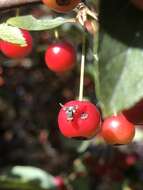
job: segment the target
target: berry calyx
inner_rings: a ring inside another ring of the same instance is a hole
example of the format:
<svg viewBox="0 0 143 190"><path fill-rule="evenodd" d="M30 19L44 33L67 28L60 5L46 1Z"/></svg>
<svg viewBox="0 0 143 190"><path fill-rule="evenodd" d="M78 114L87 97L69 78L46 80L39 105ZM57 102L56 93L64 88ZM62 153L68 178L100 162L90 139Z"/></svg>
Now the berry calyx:
<svg viewBox="0 0 143 190"><path fill-rule="evenodd" d="M103 123L101 133L105 141L110 144L127 144L131 142L135 134L135 126L130 122L129 122L123 114L118 114L120 115L108 117Z"/></svg>
<svg viewBox="0 0 143 190"><path fill-rule="evenodd" d="M46 64L50 70L51 70L55 72L64 72L70 70L74 65L76 61L76 54L75 50L72 45L68 42L59 42L49 45L48 47L45 54L45 60Z"/></svg>
<svg viewBox="0 0 143 190"><path fill-rule="evenodd" d="M6 41L1 40L0 43L0 47L1 51L6 57L11 58L22 58L26 56L31 53L32 49L32 44L33 44L32 40L32 36L31 35L28 31L21 29L22 34L25 39L27 45L25 46L21 46L18 44L11 43Z"/></svg>
<svg viewBox="0 0 143 190"><path fill-rule="evenodd" d="M80 4L80 0L42 0L45 5L49 7L47 8L49 8L57 12L61 13L65 13L73 10L78 4L79 2Z"/></svg>
<svg viewBox="0 0 143 190"><path fill-rule="evenodd" d="M84 101L75 100L71 101L62 106L58 116L58 120L59 128L62 134L67 137L71 138L76 137L82 137L89 138L94 136L98 132L100 125L100 114L96 106L90 102L88 101Z"/></svg>

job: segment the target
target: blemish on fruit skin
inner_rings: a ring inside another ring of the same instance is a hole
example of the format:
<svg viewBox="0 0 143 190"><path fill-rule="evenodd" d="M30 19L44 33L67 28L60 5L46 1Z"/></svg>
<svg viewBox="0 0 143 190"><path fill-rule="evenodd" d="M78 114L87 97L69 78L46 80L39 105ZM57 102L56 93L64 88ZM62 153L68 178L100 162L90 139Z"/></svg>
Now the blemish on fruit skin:
<svg viewBox="0 0 143 190"><path fill-rule="evenodd" d="M88 113L85 112L81 114L80 118L83 120L87 119L88 117Z"/></svg>
<svg viewBox="0 0 143 190"><path fill-rule="evenodd" d="M77 111L78 112L79 107L78 106L77 104L76 106L72 106L66 107L63 108L67 116L67 120L69 121L73 121L74 119L74 115ZM84 112L80 113L80 119L82 120L86 120L88 117L88 113Z"/></svg>
<svg viewBox="0 0 143 190"><path fill-rule="evenodd" d="M67 120L70 121L72 121L74 118L74 113L75 115L77 108L78 110L78 105L74 106L71 106L62 108L65 110L67 116Z"/></svg>

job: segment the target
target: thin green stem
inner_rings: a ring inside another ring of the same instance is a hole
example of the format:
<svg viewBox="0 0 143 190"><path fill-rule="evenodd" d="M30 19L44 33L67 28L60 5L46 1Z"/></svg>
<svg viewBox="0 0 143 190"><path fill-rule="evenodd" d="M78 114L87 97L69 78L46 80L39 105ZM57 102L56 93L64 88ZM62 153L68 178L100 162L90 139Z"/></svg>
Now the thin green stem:
<svg viewBox="0 0 143 190"><path fill-rule="evenodd" d="M56 40L59 40L59 33L57 29L54 30L54 35Z"/></svg>
<svg viewBox="0 0 143 190"><path fill-rule="evenodd" d="M84 32L82 42L82 50L81 61L80 76L80 80L79 95L79 100L82 101L83 99L84 84L84 79L85 65L85 57L86 51L85 53L86 49L86 36Z"/></svg>
<svg viewBox="0 0 143 190"><path fill-rule="evenodd" d="M19 16L20 14L20 9L18 8L16 8L16 16Z"/></svg>

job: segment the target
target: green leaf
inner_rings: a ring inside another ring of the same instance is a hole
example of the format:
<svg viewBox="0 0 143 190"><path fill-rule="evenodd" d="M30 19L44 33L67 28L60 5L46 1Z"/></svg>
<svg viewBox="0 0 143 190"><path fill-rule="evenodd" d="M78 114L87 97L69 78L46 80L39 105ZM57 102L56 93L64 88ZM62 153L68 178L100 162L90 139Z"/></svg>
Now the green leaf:
<svg viewBox="0 0 143 190"><path fill-rule="evenodd" d="M3 23L4 24L0 24L0 39L16 44L20 44L21 46L25 46L26 44L25 38L23 36L20 29L12 26L8 26L7 24Z"/></svg>
<svg viewBox="0 0 143 190"><path fill-rule="evenodd" d="M129 108L139 101L143 96L143 89L142 91L143 83L143 23L142 25L143 17L143 12L136 9L132 4L127 1L117 0L109 0L107 1L101 0L100 15L100 24L99 41L98 54L99 58L98 67L95 65L97 76L95 73L96 90L98 99L102 109L104 116L108 116L121 111L125 109ZM96 55L96 47L94 52ZM97 63L95 60L95 64Z"/></svg>
<svg viewBox="0 0 143 190"><path fill-rule="evenodd" d="M1 189L6 190L19 190L17 189L22 190L34 190L32 189L40 190L44 190L37 185L38 184L35 184L24 182L19 181L21 180L15 179L10 179L3 176L0 176L0 185Z"/></svg>
<svg viewBox="0 0 143 190"><path fill-rule="evenodd" d="M41 19L37 19L30 15L26 15L28 16L21 16L13 17L7 20L7 23L10 25L25 29L34 31L47 30L55 28L66 23L71 21L70 19L66 19L61 17L58 17L54 19L47 17L49 18L44 18L40 20Z"/></svg>
<svg viewBox="0 0 143 190"><path fill-rule="evenodd" d="M34 185L37 184L40 185L38 186L44 189L56 189L56 186L54 178L52 175L39 168L28 166L14 166L4 175L8 177L8 179L14 178L13 179L21 181L23 183L30 183Z"/></svg>
<svg viewBox="0 0 143 190"><path fill-rule="evenodd" d="M82 141L77 150L79 153L82 153L86 151L89 146L90 146L91 142L90 140L85 140L87 141Z"/></svg>

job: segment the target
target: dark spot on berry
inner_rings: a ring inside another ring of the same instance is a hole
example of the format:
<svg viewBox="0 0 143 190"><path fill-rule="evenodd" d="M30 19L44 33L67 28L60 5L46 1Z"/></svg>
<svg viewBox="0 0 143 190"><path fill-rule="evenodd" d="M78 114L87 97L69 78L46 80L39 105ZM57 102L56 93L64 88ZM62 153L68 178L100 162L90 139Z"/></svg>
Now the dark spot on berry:
<svg viewBox="0 0 143 190"><path fill-rule="evenodd" d="M84 137L74 137L71 139L80 140L90 140L88 138Z"/></svg>
<svg viewBox="0 0 143 190"><path fill-rule="evenodd" d="M83 120L87 119L88 117L88 113L84 112L80 114L82 115L79 117Z"/></svg>
<svg viewBox="0 0 143 190"><path fill-rule="evenodd" d="M121 146L125 144L123 144L114 144L114 146Z"/></svg>
<svg viewBox="0 0 143 190"><path fill-rule="evenodd" d="M60 6L70 5L71 0L56 0L56 3Z"/></svg>

